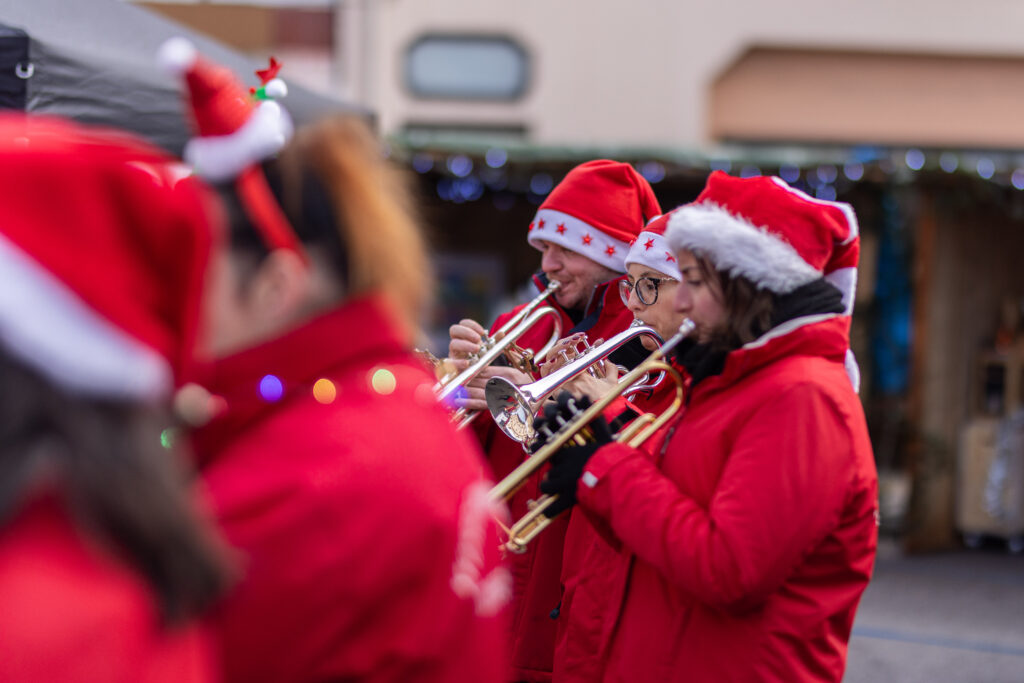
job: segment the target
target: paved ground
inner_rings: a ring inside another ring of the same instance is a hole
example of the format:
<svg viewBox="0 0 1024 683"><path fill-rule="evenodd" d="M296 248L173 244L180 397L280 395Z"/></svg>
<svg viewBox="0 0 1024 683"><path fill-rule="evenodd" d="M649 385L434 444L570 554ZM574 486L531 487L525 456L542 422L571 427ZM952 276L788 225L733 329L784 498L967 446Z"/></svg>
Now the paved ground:
<svg viewBox="0 0 1024 683"><path fill-rule="evenodd" d="M1009 555L1002 547L922 556L904 556L892 541L882 541L873 580L862 598L850 645L845 683L935 683L939 682L1024 683L1024 555Z"/></svg>

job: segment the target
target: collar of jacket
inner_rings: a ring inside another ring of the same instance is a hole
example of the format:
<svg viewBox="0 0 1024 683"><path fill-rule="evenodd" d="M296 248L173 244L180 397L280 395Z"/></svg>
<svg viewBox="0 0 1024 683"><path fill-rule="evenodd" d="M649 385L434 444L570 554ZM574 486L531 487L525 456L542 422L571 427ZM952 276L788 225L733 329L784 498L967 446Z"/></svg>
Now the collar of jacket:
<svg viewBox="0 0 1024 683"><path fill-rule="evenodd" d="M225 400L227 409L193 434L195 457L200 466L212 459L225 445L249 425L262 419L298 397L307 395L318 378L335 376L346 364L376 358L384 362L407 351L387 306L381 298L377 296L354 299L291 330L281 336L219 360L210 367L204 385L213 394ZM279 399L270 402L261 396L260 383L269 374L281 381L284 390Z"/></svg>
<svg viewBox="0 0 1024 683"><path fill-rule="evenodd" d="M727 357L722 373L708 378L694 387L694 395L720 390L732 385L756 371L787 356L815 356L824 357L840 364L844 363L849 336L850 317L835 313L827 313L794 318L770 330L759 338L730 353Z"/></svg>
<svg viewBox="0 0 1024 683"><path fill-rule="evenodd" d="M626 309L625 305L618 291L618 282L625 278L625 273L596 286L586 308L583 312L583 320L592 317L594 321L607 314L616 314ZM533 281L539 292L543 291L547 288L549 280L545 273L541 271L533 275ZM568 320L568 315L552 295L546 302L560 312Z"/></svg>

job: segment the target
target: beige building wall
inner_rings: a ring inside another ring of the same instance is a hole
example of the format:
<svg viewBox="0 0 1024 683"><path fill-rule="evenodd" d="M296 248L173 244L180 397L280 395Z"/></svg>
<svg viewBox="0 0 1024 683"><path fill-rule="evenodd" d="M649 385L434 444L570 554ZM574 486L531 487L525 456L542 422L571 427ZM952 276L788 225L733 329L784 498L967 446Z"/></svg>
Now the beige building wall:
<svg viewBox="0 0 1024 683"><path fill-rule="evenodd" d="M1024 57L1024 4L1013 0L934 1L884 0L778 0L770 4L756 0L633 0L515 0L345 0L339 4L364 10L360 72L366 74L358 95L378 111L384 133L400 132L406 124L525 125L530 141L543 144L707 146L724 129L713 118L713 89L728 69L755 47L884 54L989 57L1013 60ZM419 100L409 95L402 83L402 59L410 43L430 32L508 35L527 48L532 59L532 84L526 95L514 103ZM892 95L892 82L874 84L867 78L857 84L857 98L867 103L857 117L886 119L885 98ZM831 96L819 70L800 72L802 98ZM951 87L943 91L940 78L929 97L963 102L974 95ZM1015 91L996 98L994 106L1024 105L1024 97ZM758 74L761 87L771 86L773 78L784 86L785 74L768 71ZM906 144L943 144L941 131L921 141L905 140ZM814 114L804 101L793 103L796 114L810 118ZM977 92L987 86L985 74L971 77ZM991 82L991 88L1003 88L1016 81L1011 77Z"/></svg>

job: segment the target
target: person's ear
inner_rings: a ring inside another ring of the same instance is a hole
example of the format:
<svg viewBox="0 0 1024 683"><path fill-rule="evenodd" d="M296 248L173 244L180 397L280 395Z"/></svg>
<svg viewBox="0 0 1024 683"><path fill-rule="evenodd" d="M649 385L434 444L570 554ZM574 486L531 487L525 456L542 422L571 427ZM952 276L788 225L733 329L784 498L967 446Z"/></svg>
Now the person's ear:
<svg viewBox="0 0 1024 683"><path fill-rule="evenodd" d="M311 274L309 266L299 254L289 249L276 249L268 255L260 266L258 275L254 278L249 293L249 303L266 316L279 320L292 318L304 311L311 287Z"/></svg>

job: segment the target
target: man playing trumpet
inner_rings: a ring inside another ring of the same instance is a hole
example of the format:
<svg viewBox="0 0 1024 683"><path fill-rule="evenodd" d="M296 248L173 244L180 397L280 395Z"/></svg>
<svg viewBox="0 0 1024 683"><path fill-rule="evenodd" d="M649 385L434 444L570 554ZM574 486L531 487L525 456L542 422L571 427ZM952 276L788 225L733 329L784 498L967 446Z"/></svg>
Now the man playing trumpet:
<svg viewBox="0 0 1024 683"><path fill-rule="evenodd" d="M561 315L563 335L584 332L592 338L608 337L626 328L634 318L619 295L618 285L630 245L648 221L661 212L649 184L630 165L605 159L584 163L572 170L544 201L529 228L528 241L542 252L541 272L533 278L540 292L553 280L561 284L548 303ZM512 641L513 680L550 681L556 622L561 594L560 577L563 539L568 520L560 520L522 554L511 559L514 581ZM523 447L500 432L490 420L477 420L473 426L499 480L524 459ZM449 356L460 370L468 366L468 357L479 350L485 330L478 322L466 319L450 328ZM483 387L489 378L501 375L517 384L526 384L535 378L512 368L490 366L466 386L467 396L456 403L468 410L487 410ZM518 346L537 350L548 341L554 322L545 317L516 341ZM513 519L524 513L527 501L539 496L536 480L522 488L510 502ZM498 317L492 331L518 312L517 308Z"/></svg>

